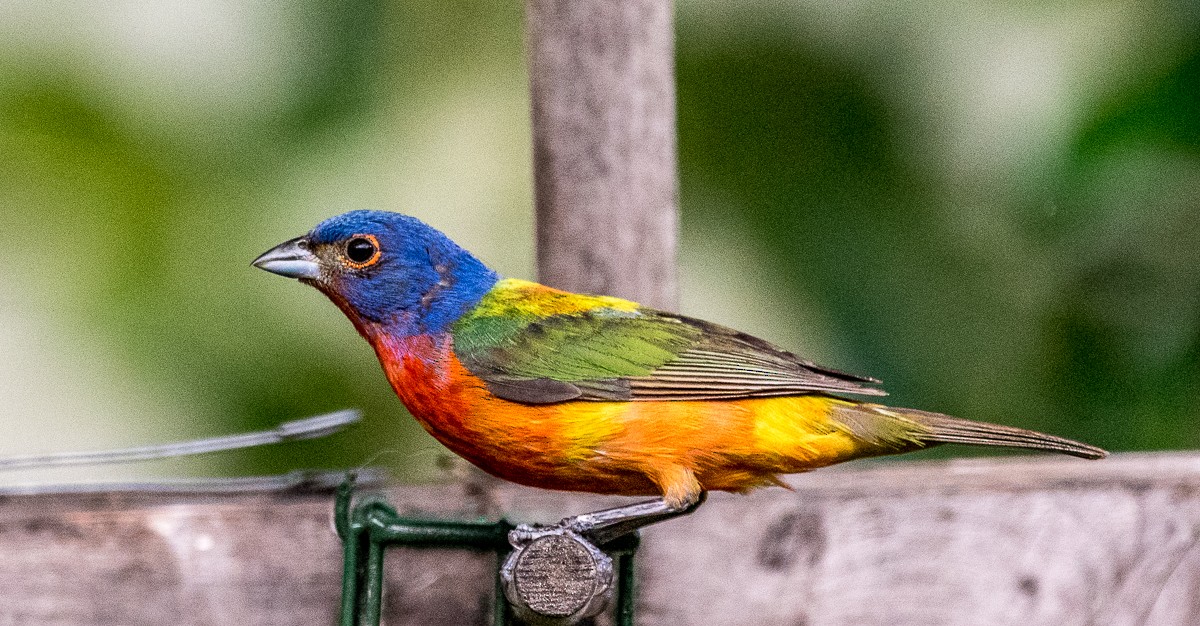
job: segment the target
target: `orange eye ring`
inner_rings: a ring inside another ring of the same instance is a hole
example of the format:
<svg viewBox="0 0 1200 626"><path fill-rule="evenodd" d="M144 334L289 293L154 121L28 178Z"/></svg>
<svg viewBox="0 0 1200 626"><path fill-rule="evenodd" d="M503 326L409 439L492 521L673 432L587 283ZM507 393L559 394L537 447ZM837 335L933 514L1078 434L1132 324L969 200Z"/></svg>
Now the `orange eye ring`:
<svg viewBox="0 0 1200 626"><path fill-rule="evenodd" d="M377 238L370 234L356 234L347 240L343 252L341 261L348 268L359 270L369 267L377 263L381 256L381 250Z"/></svg>

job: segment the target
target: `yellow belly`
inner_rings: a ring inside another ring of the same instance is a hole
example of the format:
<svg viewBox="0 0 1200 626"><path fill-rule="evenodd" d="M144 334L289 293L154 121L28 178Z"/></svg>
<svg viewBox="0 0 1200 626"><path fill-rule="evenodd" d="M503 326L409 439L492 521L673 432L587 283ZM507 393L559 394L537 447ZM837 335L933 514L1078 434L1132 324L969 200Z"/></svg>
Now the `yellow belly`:
<svg viewBox="0 0 1200 626"><path fill-rule="evenodd" d="M800 472L863 456L867 448L843 427L829 419L830 407L841 401L818 396L713 401L574 402L540 406L521 405L491 397L471 413L469 440L490 442L482 446L475 444L468 450L454 450L486 470L514 482L549 488L632 495L654 495L666 492L680 467L692 471L703 490L745 491L779 482L777 475Z"/></svg>

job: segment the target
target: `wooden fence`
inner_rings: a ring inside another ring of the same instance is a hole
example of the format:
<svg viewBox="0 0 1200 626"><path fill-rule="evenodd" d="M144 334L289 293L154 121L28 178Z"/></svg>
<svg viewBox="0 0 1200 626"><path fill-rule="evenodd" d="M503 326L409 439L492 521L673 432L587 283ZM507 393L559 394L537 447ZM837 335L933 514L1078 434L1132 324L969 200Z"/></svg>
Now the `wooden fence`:
<svg viewBox="0 0 1200 626"><path fill-rule="evenodd" d="M1200 454L1120 454L1099 463L1052 457L869 464L793 477L794 492L774 489L745 496L715 494L696 514L647 529L638 558L638 623L645 625L797 625L821 626L1036 625L1057 626L1192 625L1200 623ZM231 624L326 625L336 621L342 552L331 526L332 494L294 492L271 494L124 494L11 496L0 500L0 624L227 625ZM385 624L438 625L486 624L494 577L493 555L435 549L396 549L387 560ZM401 512L468 518L505 514L516 520L550 520L612 504L619 499L553 493L503 484L465 484L392 488L385 493Z"/></svg>

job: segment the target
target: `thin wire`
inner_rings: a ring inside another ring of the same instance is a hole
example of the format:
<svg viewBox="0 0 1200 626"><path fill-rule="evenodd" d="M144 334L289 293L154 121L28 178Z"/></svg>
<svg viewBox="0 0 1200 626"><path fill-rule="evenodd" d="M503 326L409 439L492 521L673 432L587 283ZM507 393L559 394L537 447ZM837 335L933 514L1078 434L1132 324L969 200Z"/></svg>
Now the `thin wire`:
<svg viewBox="0 0 1200 626"><path fill-rule="evenodd" d="M273 429L241 434L113 450L72 452L37 455L28 455L0 458L0 471L37 467L53 467L74 465L122 463L209 453L328 436L361 419L361 412L354 408L294 421L285 422Z"/></svg>
<svg viewBox="0 0 1200 626"><path fill-rule="evenodd" d="M336 488L348 476L346 471L325 470L321 471L300 470L279 475L224 478L172 479L139 482L107 481L84 483L46 484L27 484L0 487L0 496L22 495L111 493L116 492L146 492L162 494L182 494L203 493L208 494L294 491L303 492L325 492ZM383 484L387 479L387 472L376 468L358 471L356 477L358 483L373 486Z"/></svg>

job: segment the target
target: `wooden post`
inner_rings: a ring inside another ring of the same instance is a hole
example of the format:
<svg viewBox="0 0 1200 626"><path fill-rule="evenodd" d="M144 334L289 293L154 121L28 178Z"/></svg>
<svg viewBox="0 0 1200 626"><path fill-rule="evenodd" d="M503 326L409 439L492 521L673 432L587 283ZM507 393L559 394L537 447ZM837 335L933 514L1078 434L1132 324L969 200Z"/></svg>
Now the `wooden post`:
<svg viewBox="0 0 1200 626"><path fill-rule="evenodd" d="M567 290L627 297L654 307L672 310L678 306L676 255L678 232L678 186L676 146L672 0L526 0L527 42L530 68L539 278L543 283Z"/></svg>

